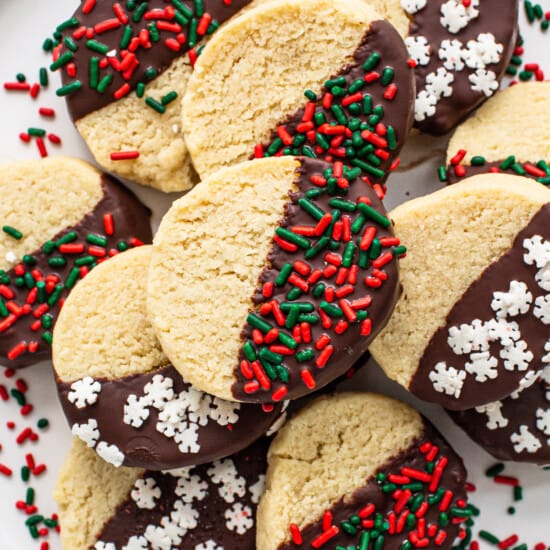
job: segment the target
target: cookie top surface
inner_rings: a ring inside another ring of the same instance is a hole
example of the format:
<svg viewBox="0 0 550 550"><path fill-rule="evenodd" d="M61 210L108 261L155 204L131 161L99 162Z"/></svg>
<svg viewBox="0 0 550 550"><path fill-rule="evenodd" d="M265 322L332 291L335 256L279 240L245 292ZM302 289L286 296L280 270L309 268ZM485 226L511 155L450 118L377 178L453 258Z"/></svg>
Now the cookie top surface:
<svg viewBox="0 0 550 550"><path fill-rule="evenodd" d="M518 4L515 0L473 0L466 5L461 0L401 0L401 6L410 18L410 26L405 40L411 57L416 61L415 73L416 85L415 126L421 130L436 135L446 133L464 119L468 113L498 90L500 81L510 60L516 42L518 26L517 22Z"/></svg>
<svg viewBox="0 0 550 550"><path fill-rule="evenodd" d="M387 326L369 348L387 374L424 399L442 404L450 409L467 409L501 399L517 389L526 371L538 370L547 337L546 298L540 272L544 271L550 192L541 185L520 177L488 174L473 177L458 184L400 206L390 214L395 223L396 233L408 246L407 261L402 263L403 294ZM399 353L405 346L407 354Z"/></svg>
<svg viewBox="0 0 550 550"><path fill-rule="evenodd" d="M546 82L519 83L504 90L478 109L475 114L458 127L449 143L447 151L448 183L454 183L463 177L491 171L514 174L532 178L544 184L550 183L550 169L547 164L550 154L550 83Z"/></svg>
<svg viewBox="0 0 550 550"><path fill-rule="evenodd" d="M97 550L113 550L119 548L168 548L186 550L212 550L221 548L255 550L255 510L264 486L268 438L263 438L246 449L228 458L205 465L163 472L146 471L133 468L115 468L101 460L81 442L75 440L58 479L55 495L64 527L61 535L64 549L71 550L90 548Z"/></svg>
<svg viewBox="0 0 550 550"><path fill-rule="evenodd" d="M323 386L345 372L364 353L369 342L385 323L399 292L397 259L405 250L394 237L383 207L370 186L340 165L333 168L342 172L338 180L331 166L319 160L286 157L251 161L219 171L171 207L156 235L148 283L148 309L154 329L169 359L188 381L210 393L230 400L266 402L297 398Z"/></svg>
<svg viewBox="0 0 550 550"><path fill-rule="evenodd" d="M315 546L325 539L324 547L331 549L356 545L365 538L364 531L375 532L374 519L380 515L383 522L388 520L387 527L377 530L384 539L384 548L398 548L419 525L391 529L390 525L404 512L403 502L414 496L426 524L438 523L440 499L428 498L434 494L441 496L447 491L445 511L465 498L465 471L461 460L432 426L425 422L417 412L405 405L384 396L366 393L342 393L317 399L291 419L279 432L269 450L266 489L258 508L257 550L274 550ZM459 529L457 525L443 527L438 525L438 530L446 531L442 548L450 548ZM429 474L427 462L435 463L435 469ZM429 548L436 548L433 538L429 536ZM400 488L412 482L412 488Z"/></svg>
<svg viewBox="0 0 550 550"><path fill-rule="evenodd" d="M0 236L1 301L0 310L0 352L7 366L23 367L51 357L51 332L61 305L76 282L99 263L122 250L151 240L150 211L131 192L114 180L82 161L64 157L51 157L43 160L18 162L0 167L0 183L3 199L0 209L3 230Z"/></svg>
<svg viewBox="0 0 550 550"><path fill-rule="evenodd" d="M225 26L207 45L197 63L183 100L183 125L194 166L203 178L219 168L255 157L272 156L279 153L341 159L349 165L359 167L372 181L383 182L394 162L412 123L413 77L405 47L397 31L365 2L336 0L305 0L298 2L279 0L254 10ZM255 88L263 92L250 94Z"/></svg>
<svg viewBox="0 0 550 550"><path fill-rule="evenodd" d="M531 462L542 465L550 464L550 367L546 366L540 373L534 373L526 378L522 388L505 399L465 411L450 411L451 418L476 442L498 459L525 462ZM550 365L550 342L545 348L547 354L543 360L543 364Z"/></svg>
<svg viewBox="0 0 550 550"><path fill-rule="evenodd" d="M54 333L53 358L62 406L75 435L81 438L103 458L114 465L137 466L157 470L208 462L240 450L265 433L278 418L281 406L273 407L266 412L259 406L230 403L200 392L182 379L163 353L145 314L145 291L146 277L151 255L151 247L140 247L113 258L112 263L102 265L76 287L64 306Z"/></svg>

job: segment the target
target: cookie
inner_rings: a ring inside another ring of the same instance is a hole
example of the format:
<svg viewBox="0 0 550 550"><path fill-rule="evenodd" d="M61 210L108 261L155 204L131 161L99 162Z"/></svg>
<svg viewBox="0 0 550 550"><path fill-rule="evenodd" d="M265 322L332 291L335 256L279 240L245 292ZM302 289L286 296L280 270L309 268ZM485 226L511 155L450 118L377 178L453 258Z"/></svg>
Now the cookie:
<svg viewBox="0 0 550 550"><path fill-rule="evenodd" d="M146 4L139 2L124 3L102 0L96 3L83 2L70 19L58 28L64 41L55 48L52 68L62 70L62 85L57 93L66 97L70 115L97 162L110 172L147 186L170 192L188 190L198 179L191 165L180 123L180 102L202 44L221 24L251 4L263 3L268 0L232 0L202 0L198 2L151 0Z"/></svg>
<svg viewBox="0 0 550 550"><path fill-rule="evenodd" d="M152 247L147 246L123 253L97 269L76 287L64 306L54 333L53 359L61 402L74 436L80 437L104 459L117 467L123 465L159 470L210 462L243 449L265 433L278 418L282 405L268 407L264 413L261 406L224 401L199 391L182 379L163 353L145 314L145 288Z"/></svg>
<svg viewBox="0 0 550 550"><path fill-rule="evenodd" d="M0 166L0 215L2 231L0 235L0 362L8 367L17 368L28 366L51 357L52 329L62 305L72 287L93 267L122 250L151 241L150 212L135 195L117 182L84 162L66 157L52 157L41 160L18 162Z"/></svg>
<svg viewBox="0 0 550 550"><path fill-rule="evenodd" d="M137 548L168 548L176 550L213 550L224 549L255 550L255 511L265 483L266 455L270 439L262 438L246 449L228 458L200 466L162 472L123 467L117 469L103 461L80 441L76 439L61 470L54 495L58 503L60 519L62 525L61 538L64 550L81 550L85 548L96 550L111 550Z"/></svg>
<svg viewBox="0 0 550 550"><path fill-rule="evenodd" d="M482 174L401 205L389 214L395 224L396 235L408 245L407 259L402 264L401 278L403 293L387 326L369 349L387 374L424 400L437 403L454 410L470 409L501 399L517 390L526 373L540 370L550 322L548 272L550 189L523 177L497 174Z"/></svg>
<svg viewBox="0 0 550 550"><path fill-rule="evenodd" d="M409 54L416 64L415 69L416 82L415 127L424 132L436 135L444 134L459 124L468 114L489 97L496 93L514 50L518 32L518 2L514 0L428 0L396 0L410 22L405 40Z"/></svg>
<svg viewBox="0 0 550 550"><path fill-rule="evenodd" d="M175 368L194 386L223 399L267 403L300 397L321 388L348 370L366 352L368 344L390 315L399 290L397 258L406 251L395 237L382 204L370 186L356 176L358 171L308 158L283 157L255 160L220 170L174 204L162 220L155 241L148 283L148 312L160 343Z"/></svg>
<svg viewBox="0 0 550 550"><path fill-rule="evenodd" d="M528 177L546 185L550 184L550 168L547 163L550 158L550 82L530 82L517 84L501 92L478 109L474 115L457 128L449 144L447 152L447 169L446 182L451 183L478 173L499 172Z"/></svg>
<svg viewBox="0 0 550 550"><path fill-rule="evenodd" d="M547 365L540 374L532 373L532 376L526 378L522 388L505 399L465 411L451 411L450 416L470 437L496 458L521 462L530 462L542 465L550 464L550 339L544 348L547 353L542 362Z"/></svg>
<svg viewBox="0 0 550 550"><path fill-rule="evenodd" d="M183 126L187 145L195 167L203 179L218 169L255 157L269 157L283 154L300 155L342 161L361 170L362 175L379 184L385 180L390 170L396 167L396 158L412 123L412 106L414 98L414 83L406 49L397 31L363 0L278 0L257 8L228 24L208 43L197 63L183 99Z"/></svg>
<svg viewBox="0 0 550 550"><path fill-rule="evenodd" d="M466 472L461 460L438 432L413 409L388 397L369 393L343 393L319 398L292 418L280 431L269 448L266 489L260 501L257 518L258 525L257 550L284 550L298 548L315 548L332 549L368 547L370 542L376 548L400 548L407 540L418 547L450 549L468 513L465 497ZM414 513L415 520L406 519Z"/></svg>

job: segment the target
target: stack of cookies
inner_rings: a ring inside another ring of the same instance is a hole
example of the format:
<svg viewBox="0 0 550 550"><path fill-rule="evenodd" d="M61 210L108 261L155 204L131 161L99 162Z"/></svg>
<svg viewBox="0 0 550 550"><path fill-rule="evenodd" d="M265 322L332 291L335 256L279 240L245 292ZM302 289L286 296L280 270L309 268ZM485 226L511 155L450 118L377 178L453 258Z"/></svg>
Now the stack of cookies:
<svg viewBox="0 0 550 550"><path fill-rule="evenodd" d="M383 204L387 180L399 164L399 153L411 132L447 133L497 91L517 39L517 1L403 0L155 0L121 3L83 2L53 52L72 119L100 165L107 171L161 191L187 191L165 214L153 239L147 208L118 182L79 161L61 158L2 167L0 181L14 201L5 201L1 295L0 350L11 367L23 367L51 355L60 397L74 440L56 488L65 550L234 550L448 548L466 537L466 522L473 510L467 502L465 465L436 428L409 406L375 393L334 391L335 383L370 352L386 373L421 399L442 405L467 433L497 457L545 464L550 456L550 228L549 154L548 124L536 122L548 114L549 87L543 83L522 85L496 95L458 128L449 146L449 167L439 173L451 186L387 212ZM518 107L517 93L533 100ZM525 140L524 121L534 136Z"/></svg>

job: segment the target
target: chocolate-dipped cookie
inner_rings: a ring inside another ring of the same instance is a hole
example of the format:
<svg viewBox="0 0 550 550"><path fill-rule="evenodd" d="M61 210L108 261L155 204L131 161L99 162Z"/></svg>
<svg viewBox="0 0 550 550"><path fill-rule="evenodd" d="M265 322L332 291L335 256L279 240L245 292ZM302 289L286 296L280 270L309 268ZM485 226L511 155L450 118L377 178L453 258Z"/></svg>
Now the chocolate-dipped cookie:
<svg viewBox="0 0 550 550"><path fill-rule="evenodd" d="M417 547L447 549L451 547L469 513L465 498L466 471L461 460L438 432L413 409L388 397L367 393L343 393L319 398L297 414L281 429L269 448L266 489L258 508L257 550L285 550L303 548L335 549L369 547L399 549L408 541Z"/></svg>
<svg viewBox="0 0 550 550"><path fill-rule="evenodd" d="M82 550L155 549L166 548L174 550L255 550L256 508L264 487L268 438L262 438L249 447L228 458L204 465L163 472L121 467L117 469L103 461L80 441L75 440L59 476L55 492L62 526L61 537L64 550Z"/></svg>
<svg viewBox="0 0 550 550"><path fill-rule="evenodd" d="M525 176L545 185L550 184L550 168L547 163L550 158L550 83L545 82L520 83L508 88L489 100L470 118L458 127L448 145L446 179L447 183L454 183L466 177L480 173L505 173Z"/></svg>
<svg viewBox="0 0 550 550"><path fill-rule="evenodd" d="M408 244L407 261L402 263L401 278L403 293L387 326L372 344L370 350L387 374L419 397L454 410L470 409L502 399L519 388L526 375L539 371L544 357L550 321L550 299L548 279L548 249L550 237L550 190L530 179L500 174L482 174L404 204L389 213L395 224L396 235Z"/></svg>
<svg viewBox="0 0 550 550"><path fill-rule="evenodd" d="M396 159L412 123L414 83L406 49L399 33L366 2L359 0L277 0L249 12L226 26L208 43L197 63L183 100L183 125L186 141L195 167L202 179L222 167L252 158L286 155L300 155L342 161L348 166L358 168L363 176L377 183L383 183L391 169L396 168Z"/></svg>
<svg viewBox="0 0 550 550"><path fill-rule="evenodd" d="M542 364L547 365L538 373L531 373L527 376L521 388L505 399L465 411L450 411L451 418L475 441L495 457L501 460L510 460L520 462L530 462L542 465L549 465L550 458L550 338L544 349L548 352L542 359Z"/></svg>
<svg viewBox="0 0 550 550"><path fill-rule="evenodd" d="M202 0L198 1L186 0L135 2L122 3L109 0L83 2L71 17L61 25L51 67L61 71L63 84L57 93L66 97L70 115L97 162L111 172L145 185L169 192L189 189L198 179L191 165L180 124L180 102L201 47L220 25L246 8L270 0Z"/></svg>
<svg viewBox="0 0 550 550"><path fill-rule="evenodd" d="M406 252L394 236L383 206L373 189L354 171L337 162L333 165L304 157L286 157L249 161L217 172L175 203L162 220L155 241L148 283L148 313L165 353L184 378L202 390L224 399L263 403L298 398L320 388L346 372L365 352L369 343L387 321L398 295L398 257Z"/></svg>
<svg viewBox="0 0 550 550"><path fill-rule="evenodd" d="M28 366L51 357L52 330L62 305L74 285L98 264L125 249L151 241L150 212L135 195L114 180L82 161L66 157L52 157L37 161L17 162L0 167L1 220L0 245L0 362L7 367L17 368Z"/></svg>
<svg viewBox="0 0 550 550"><path fill-rule="evenodd" d="M161 470L210 462L243 449L265 433L279 417L281 405L265 407L228 402L199 391L186 382L170 364L163 353L145 314L145 292L146 276L151 254L151 247L146 246L124 253L98 268L84 281L76 286L61 312L54 334L53 359L61 402L74 435L83 440L105 460L118 467L122 465Z"/></svg>

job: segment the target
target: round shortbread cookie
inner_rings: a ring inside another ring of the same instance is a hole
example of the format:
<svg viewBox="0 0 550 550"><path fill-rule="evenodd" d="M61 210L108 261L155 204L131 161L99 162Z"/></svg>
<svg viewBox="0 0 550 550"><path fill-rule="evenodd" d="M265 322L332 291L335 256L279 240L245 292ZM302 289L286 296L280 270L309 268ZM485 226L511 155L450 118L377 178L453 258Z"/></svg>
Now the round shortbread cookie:
<svg viewBox="0 0 550 550"><path fill-rule="evenodd" d="M54 495L59 507L60 521L62 525L61 538L64 550L112 550L136 548L169 548L173 550L255 550L255 518L257 504L264 488L267 451L270 439L262 438L248 448L228 458L208 464L164 472L150 471L134 468L115 468L103 461L80 441L76 439L61 470Z"/></svg>
<svg viewBox="0 0 550 550"><path fill-rule="evenodd" d="M461 525L450 520L458 517L467 518L459 510L465 506L465 490L466 472L461 460L439 433L414 410L403 404L387 397L368 393L342 393L319 398L296 415L281 429L269 448L266 489L258 508L257 550L284 550L296 548L353 548L370 546L397 549L406 541L421 541L422 547L447 549L451 547ZM419 519L412 522L406 519L412 512Z"/></svg>
<svg viewBox="0 0 550 550"><path fill-rule="evenodd" d="M538 375L533 372L531 376L526 378L522 388L507 398L469 410L450 413L451 418L475 441L495 457L501 460L509 460L521 462L531 462L542 465L550 464L550 366L546 366ZM546 365L550 364L550 339L545 348L547 352Z"/></svg>
<svg viewBox="0 0 550 550"><path fill-rule="evenodd" d="M363 176L382 184L390 171L396 167L396 158L412 123L414 83L406 49L398 32L363 0L277 0L253 10L226 25L206 46L189 81L183 101L183 126L187 145L195 167L203 179L220 168L253 158L286 154L341 160L353 167L359 167Z"/></svg>
<svg viewBox="0 0 550 550"><path fill-rule="evenodd" d="M217 172L184 197L175 202L162 221L155 239L148 285L148 310L154 329L168 358L187 380L204 391L228 400L266 402L294 399L322 387L348 370L365 352L371 339L385 324L399 292L397 257L406 252L395 237L383 206L370 186L339 163L333 165L309 158L285 157L250 161Z"/></svg>
<svg viewBox="0 0 550 550"><path fill-rule="evenodd" d="M62 32L63 40L55 49L53 67L62 70L63 87L57 94L66 94L69 111L76 127L99 164L111 172L136 182L168 192L187 190L197 182L198 178L191 165L181 128L180 103L200 48L218 26L248 6L264 3L269 0L203 0L199 2L151 0L147 3L124 4L101 0L89 10L90 3L82 3ZM124 160L118 160L110 154L134 152Z"/></svg>
<svg viewBox="0 0 550 550"><path fill-rule="evenodd" d="M51 357L51 332L63 302L74 285L91 269L111 256L127 248L151 241L150 212L132 192L83 161L66 157L50 157L42 160L17 162L0 167L0 226L3 230L0 234L0 362L8 367L16 368L30 365Z"/></svg>
<svg viewBox="0 0 550 550"><path fill-rule="evenodd" d="M76 286L63 308L54 332L53 359L61 401L74 435L80 437L104 459L117 467L123 465L159 470L210 462L243 449L265 433L279 417L281 406L271 407L265 413L259 405L243 405L207 395L187 384L170 364L161 349L145 313L145 288L152 247L148 246L125 252L97 269Z"/></svg>
<svg viewBox="0 0 550 550"><path fill-rule="evenodd" d="M501 92L477 110L475 114L462 124L455 132L448 146L447 153L447 182L454 183L462 178L480 173L497 172L521 175L534 179L546 185L550 184L550 108L550 82L530 82L517 84Z"/></svg>
<svg viewBox="0 0 550 550"><path fill-rule="evenodd" d="M522 177L497 174L482 174L402 205L391 213L397 236L408 245L408 257L402 264L403 293L387 326L369 348L387 374L419 397L452 409L465 410L501 399L518 389L527 372L540 370L550 322L549 268L550 189Z"/></svg>

